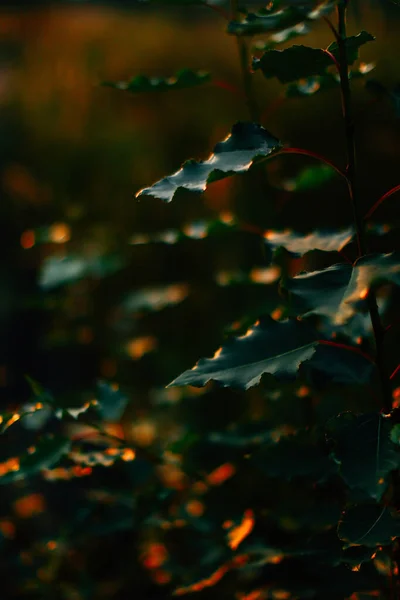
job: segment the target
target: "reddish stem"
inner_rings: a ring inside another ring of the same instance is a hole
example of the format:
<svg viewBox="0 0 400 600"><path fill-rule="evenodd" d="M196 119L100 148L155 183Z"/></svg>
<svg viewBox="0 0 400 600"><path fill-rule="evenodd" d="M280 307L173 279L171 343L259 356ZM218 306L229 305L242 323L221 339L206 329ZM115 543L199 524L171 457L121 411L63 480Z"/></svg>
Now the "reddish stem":
<svg viewBox="0 0 400 600"><path fill-rule="evenodd" d="M245 97L241 89L234 85L226 81L222 80L212 80L211 83L212 86L220 88L230 92L231 93L237 96L242 100Z"/></svg>
<svg viewBox="0 0 400 600"><path fill-rule="evenodd" d="M276 154L293 154L304 155L315 159L328 165L347 181L347 177L345 173L338 167L328 159L321 155L312 151L301 148L294 148L290 147L288 148L284 148Z"/></svg>
<svg viewBox="0 0 400 600"><path fill-rule="evenodd" d="M323 52L328 55L335 65L338 71L339 73L340 71L340 65L338 61L334 55L328 50L326 49L324 49Z"/></svg>
<svg viewBox="0 0 400 600"><path fill-rule="evenodd" d="M400 364L399 364L390 376L390 380L394 379L397 374L400 370Z"/></svg>
<svg viewBox="0 0 400 600"><path fill-rule="evenodd" d="M206 2L202 2L200 3L217 13L225 19L225 20L229 20L230 17L229 16L227 12L222 8L216 5L210 4L209 4Z"/></svg>
<svg viewBox="0 0 400 600"><path fill-rule="evenodd" d="M379 206L388 198L394 194L400 191L400 184L399 184L384 194L372 207L364 217L365 220L370 218L374 213Z"/></svg>
<svg viewBox="0 0 400 600"><path fill-rule="evenodd" d="M368 354L364 352L360 349L343 343L334 342L326 340L318 340L318 344L326 345L343 349L356 353L362 356L367 360L372 363L375 364L375 360Z"/></svg>

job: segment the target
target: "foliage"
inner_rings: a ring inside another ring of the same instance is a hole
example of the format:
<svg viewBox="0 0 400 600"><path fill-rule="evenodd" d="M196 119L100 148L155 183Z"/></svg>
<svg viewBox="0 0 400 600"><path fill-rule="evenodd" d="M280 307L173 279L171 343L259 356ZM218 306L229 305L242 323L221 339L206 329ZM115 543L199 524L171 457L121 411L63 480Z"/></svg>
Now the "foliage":
<svg viewBox="0 0 400 600"><path fill-rule="evenodd" d="M371 70L357 63L362 46L376 38L365 31L348 37L346 28L348 1L275 0L258 12L240 12L233 1L227 27L237 41L248 119L235 119L227 138L217 142L207 160L186 160L180 169L165 159L172 173L135 193L151 225L142 233L111 239L104 230L92 244L74 242L69 252L48 252L48 246L66 242L71 232L65 225L32 227L20 237L25 252L39 246L43 252L35 284L45 310L69 314L82 342L92 341L93 329L80 323L91 298L105 308L99 321L113 340L113 351L122 366L119 386L112 368L76 390L68 381L73 371L67 362L67 377L36 381L36 372L25 374L25 401L7 398L0 416L3 443L0 479L15 514L0 517L6 569L18 574L17 583L10 582L10 597L125 598L133 593L144 598L201 593L201 597L243 600L398 597L400 421L398 377L399 349L390 336L397 334L400 267L396 223L367 227L354 125L353 84ZM264 120L254 81L274 78L287 85L284 101L301 101L320 89L341 89L344 144L335 162L312 150L289 145L278 119L270 111ZM127 82L103 85L132 92L134 100L180 89L174 96L206 93L202 83L219 81L193 68L178 71L175 78L135 76ZM26 541L15 543L15 522L46 513L46 502L53 507L63 502L64 511ZM336 39L326 48L297 45L276 49L322 22ZM229 209L214 199L217 210L198 212L215 188L222 195L230 185L239 200ZM132 255L139 250L143 258L151 248L160 252L155 272L139 273L140 261L132 268ZM334 185L343 219L336 225L324 196ZM254 35L267 34L261 56L249 57ZM290 160L312 159L312 165L292 172L281 165ZM376 200L368 212L368 218L399 189L397 185ZM322 217L306 204L314 195L325 208ZM53 339L53 349L74 333L67 328ZM157 428L146 412L144 397L158 417ZM161 211L157 198L169 204L172 217ZM194 274L195 257L201 257L198 279ZM154 153L163 142L160 134L154 140ZM213 11L227 17L222 7L212 4ZM230 130L221 124L216 139ZM166 153L176 134L171 127ZM136 385L126 385L131 369ZM227 248L224 261L218 254L220 247ZM295 214L305 215L299 225Z"/></svg>

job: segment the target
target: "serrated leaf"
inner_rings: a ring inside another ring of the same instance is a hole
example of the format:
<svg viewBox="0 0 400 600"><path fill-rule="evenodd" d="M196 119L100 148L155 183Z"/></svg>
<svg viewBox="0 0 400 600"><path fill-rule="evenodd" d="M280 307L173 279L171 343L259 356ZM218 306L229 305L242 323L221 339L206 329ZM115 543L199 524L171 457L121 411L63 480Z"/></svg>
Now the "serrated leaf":
<svg viewBox="0 0 400 600"><path fill-rule="evenodd" d="M367 504L365 505L356 505L345 511L339 523L338 530L339 538L350 546L359 545L371 547L391 544L394 538L400 536L400 519L398 515L387 506L381 506L377 504Z"/></svg>
<svg viewBox="0 0 400 600"><path fill-rule="evenodd" d="M348 64L351 65L358 59L359 53L359 48L363 45L367 43L375 40L375 37L369 33L365 31L361 31L357 36L351 36L346 39L346 47ZM328 47L328 51L332 53L338 60L340 59L338 42L334 42Z"/></svg>
<svg viewBox="0 0 400 600"><path fill-rule="evenodd" d="M169 386L184 385L203 386L212 380L222 385L244 389L248 389L259 383L263 374L268 373L280 379L290 379L294 378L301 363L310 359L316 351L317 341L315 332L305 324L298 321L275 321L269 317L257 324L243 336L234 339L218 350L212 359L201 359L193 369L186 371L173 381Z"/></svg>
<svg viewBox="0 0 400 600"><path fill-rule="evenodd" d="M67 453L71 444L70 440L60 436L45 437L40 440L31 451L25 453L18 457L11 459L2 465L4 474L0 478L0 484L3 484L27 478L37 474L41 471L50 467L59 461L61 457ZM7 464L11 466L7 470Z"/></svg>
<svg viewBox="0 0 400 600"><path fill-rule="evenodd" d="M295 45L284 50L274 50L268 51L259 59L253 59L252 65L254 70L261 69L266 78L276 77L283 83L288 83L296 80L310 78L308 77L324 74L328 67L333 65L331 57L321 49Z"/></svg>
<svg viewBox="0 0 400 600"><path fill-rule="evenodd" d="M328 318L335 325L340 326L345 324L356 314L357 304L364 302L371 288L386 282L400 285L400 253L367 255L361 258L354 265L348 264L336 264L324 270L301 274L291 279L286 280L282 285L290 292L294 302L295 310L304 316L313 314Z"/></svg>
<svg viewBox="0 0 400 600"><path fill-rule="evenodd" d="M302 234L289 230L280 232L271 230L266 232L264 236L266 243L274 249L283 247L291 253L298 256L302 256L311 251L316 250L327 252L338 252L348 244L352 240L354 233L353 227L348 228L340 231L316 231L306 234Z"/></svg>
<svg viewBox="0 0 400 600"><path fill-rule="evenodd" d="M232 131L224 141L219 143L215 146L213 154L205 161L198 162L193 160L186 161L180 170L170 176L163 178L150 187L140 190L135 197L150 195L168 202L172 200L178 189L182 188L197 192L204 192L208 184L232 175L245 172L258 160L276 153L282 146L281 142L261 126L253 123L239 122L233 126Z"/></svg>
<svg viewBox="0 0 400 600"><path fill-rule="evenodd" d="M201 71L194 71L190 69L180 69L175 76L166 78L164 77L149 77L142 75L137 75L128 81L112 82L103 82L102 85L116 89L127 91L133 94L165 91L176 90L198 86L210 81L211 77L209 73Z"/></svg>
<svg viewBox="0 0 400 600"><path fill-rule="evenodd" d="M327 425L328 435L334 442L333 456L340 465L340 471L341 475L348 486L362 491L372 498L380 501L387 488L390 473L400 467L400 451L390 439L390 435L392 427L391 419L377 413L358 415L348 412L330 419Z"/></svg>
<svg viewBox="0 0 400 600"><path fill-rule="evenodd" d="M328 68L333 66L333 61L329 54L330 53L337 59L339 59L338 47L336 42L327 48L329 53L322 49L318 49L305 46L293 46L284 50L272 50L265 52L261 58L253 60L253 70L261 69L266 78L276 77L283 83L289 83L297 80L306 79L315 76L321 76L325 75ZM368 42L374 40L374 36L364 31L357 35L347 38L346 43L348 54L348 60L349 64L353 64L358 57L358 51L359 47Z"/></svg>

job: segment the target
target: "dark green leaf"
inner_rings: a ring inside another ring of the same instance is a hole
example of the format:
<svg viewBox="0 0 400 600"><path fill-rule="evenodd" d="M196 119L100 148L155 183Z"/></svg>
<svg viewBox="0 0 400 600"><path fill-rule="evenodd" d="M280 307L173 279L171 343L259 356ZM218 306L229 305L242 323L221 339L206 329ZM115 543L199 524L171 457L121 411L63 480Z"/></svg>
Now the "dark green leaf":
<svg viewBox="0 0 400 600"><path fill-rule="evenodd" d="M242 21L231 21L228 25L227 33L239 36L250 36L252 35L279 31L283 29L291 28L306 19L309 11L309 7L290 7L272 13L270 12L248 13Z"/></svg>
<svg viewBox="0 0 400 600"><path fill-rule="evenodd" d="M301 97L310 96L323 91L331 89L340 85L340 78L338 73L328 72L322 75L311 77L295 82L289 84L286 89L286 96L290 98L293 97ZM349 71L349 76L352 80L361 78L373 70L375 67L375 63L362 63Z"/></svg>
<svg viewBox="0 0 400 600"><path fill-rule="evenodd" d="M61 457L67 453L71 445L71 441L61 436L56 436L52 437L43 437L35 446L34 451L27 452L13 460L17 460L18 468L10 470L0 477L0 484L3 484L27 478L37 474L41 471L50 467L59 461Z"/></svg>
<svg viewBox="0 0 400 600"><path fill-rule="evenodd" d="M277 77L283 84L302 79L306 79L315 76L321 76L325 75L328 68L334 65L332 59L328 53L322 49L318 49L304 46L293 46L284 50L272 50L268 51L259 59L253 59L253 69L261 69L266 78ZM347 47L349 64L353 64L358 57L358 50L360 46L375 39L372 35L364 31L356 36L349 37L346 41ZM337 43L335 41L327 50L337 59L339 59Z"/></svg>
<svg viewBox="0 0 400 600"><path fill-rule="evenodd" d="M301 79L324 74L328 67L332 66L333 62L330 56L324 50L303 46L293 46L284 50L274 50L268 51L259 59L253 59L253 70L261 69L266 78L276 77L283 83L287 83Z"/></svg>
<svg viewBox="0 0 400 600"><path fill-rule="evenodd" d="M378 413L366 414L357 416L352 413L348 412L337 416L330 420L327 425L329 436L334 442L333 456L340 465L340 471L344 480L349 487L363 491L372 498L380 501L387 488L390 473L400 467L400 451L390 439L390 434L392 427L391 419Z"/></svg>
<svg viewBox="0 0 400 600"><path fill-rule="evenodd" d="M193 369L186 371L173 381L170 385L191 385L200 387L212 380L222 385L243 389L247 389L258 384L263 374L268 373L282 379L290 379L294 378L301 363L310 359L316 351L317 341L315 332L305 324L298 321L286 321L278 322L268 317L248 331L245 335L229 342L215 353L214 357L210 359L201 359Z"/></svg>
<svg viewBox="0 0 400 600"><path fill-rule="evenodd" d="M39 277L39 284L45 291L56 287L76 282L86 277L102 278L120 269L123 265L122 259L118 256L108 256L106 255L89 257L74 255L61 257L53 255L48 257L42 265Z"/></svg>
<svg viewBox="0 0 400 600"><path fill-rule="evenodd" d="M114 82L103 82L102 85L116 89L127 91L131 93L144 93L182 89L197 86L210 81L211 77L209 73L200 71L194 71L190 69L183 69L177 72L175 76L167 78L157 77L152 78L142 75L137 76L128 81Z"/></svg>
<svg viewBox="0 0 400 600"><path fill-rule="evenodd" d="M377 504L369 504L365 505L356 505L345 511L339 523L338 532L340 539L346 542L349 546L360 545L371 547L391 544L394 538L400 536L400 519L396 513L386 506L381 506Z"/></svg>
<svg viewBox="0 0 400 600"><path fill-rule="evenodd" d="M214 149L214 153L205 161L199 162L192 160L185 162L180 170L170 176L164 178L153 185L138 192L136 196L148 195L156 197L168 202L172 200L177 190L181 188L197 192L204 192L209 183L219 180L237 173L242 173L248 170L257 159L262 159L278 151L282 146L280 141L259 125L251 123L239 122L234 125L231 133L224 141L217 144Z"/></svg>
<svg viewBox="0 0 400 600"><path fill-rule="evenodd" d="M269 36L267 41L259 41L254 44L254 51L258 52L265 51L273 49L278 45L286 42L296 37L303 35L307 35L311 30L307 23L302 22L293 26L278 32Z"/></svg>

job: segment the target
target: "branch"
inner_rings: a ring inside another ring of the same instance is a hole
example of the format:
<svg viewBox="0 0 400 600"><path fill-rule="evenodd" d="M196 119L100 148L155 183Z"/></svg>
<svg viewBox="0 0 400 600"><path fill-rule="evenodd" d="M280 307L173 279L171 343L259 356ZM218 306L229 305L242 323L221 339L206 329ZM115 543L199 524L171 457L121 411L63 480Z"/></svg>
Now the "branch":
<svg viewBox="0 0 400 600"><path fill-rule="evenodd" d="M387 199L394 194L400 191L400 184L391 189L382 196L379 199L371 208L368 212L364 217L364 221L370 218L374 213L379 206Z"/></svg>

